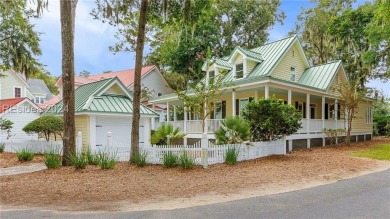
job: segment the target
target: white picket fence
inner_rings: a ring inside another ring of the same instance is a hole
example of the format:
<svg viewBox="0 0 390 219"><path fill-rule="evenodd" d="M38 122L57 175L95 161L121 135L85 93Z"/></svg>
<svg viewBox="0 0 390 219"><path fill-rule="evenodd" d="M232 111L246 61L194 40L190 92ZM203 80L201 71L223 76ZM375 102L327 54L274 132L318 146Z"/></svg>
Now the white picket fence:
<svg viewBox="0 0 390 219"><path fill-rule="evenodd" d="M5 151L15 153L23 149L27 149L33 152L34 153L41 153L50 152L61 153L62 155L62 149L63 145L62 141L55 141L35 140L28 140L30 141L18 142L13 142L11 141L5 142Z"/></svg>

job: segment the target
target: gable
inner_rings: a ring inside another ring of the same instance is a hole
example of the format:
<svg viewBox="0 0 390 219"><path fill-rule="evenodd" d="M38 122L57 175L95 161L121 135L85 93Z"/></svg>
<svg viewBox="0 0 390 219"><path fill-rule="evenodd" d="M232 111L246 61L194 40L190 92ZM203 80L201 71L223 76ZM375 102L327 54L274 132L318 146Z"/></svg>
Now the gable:
<svg viewBox="0 0 390 219"><path fill-rule="evenodd" d="M103 94L114 95L126 95L126 94L118 84L114 84L105 91L104 92Z"/></svg>
<svg viewBox="0 0 390 219"><path fill-rule="evenodd" d="M298 40L285 52L285 54L284 55L277 64L275 68L271 73L271 76L280 79L288 81L290 81L291 77L291 68L295 68L295 82L299 81L300 78L305 70L305 69L309 67L306 63L304 55L300 52L301 49Z"/></svg>
<svg viewBox="0 0 390 219"><path fill-rule="evenodd" d="M331 83L327 91L327 93L332 95L337 96L340 94L338 90L340 85L341 84L346 82L347 80L344 73L343 68L339 68L339 69L337 73L333 78Z"/></svg>
<svg viewBox="0 0 390 219"><path fill-rule="evenodd" d="M15 74L12 70L8 70L1 73L6 76L2 78L1 77L0 84L1 84L0 89L0 99L5 99L14 98L14 87L20 87L21 89L21 96L24 97L34 98L34 97L28 89L28 84L20 77Z"/></svg>

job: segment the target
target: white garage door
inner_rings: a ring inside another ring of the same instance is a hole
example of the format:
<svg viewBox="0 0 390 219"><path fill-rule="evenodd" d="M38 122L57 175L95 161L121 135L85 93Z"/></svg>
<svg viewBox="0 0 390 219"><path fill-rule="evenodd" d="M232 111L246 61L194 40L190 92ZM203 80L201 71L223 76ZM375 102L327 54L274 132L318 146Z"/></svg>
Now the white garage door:
<svg viewBox="0 0 390 219"><path fill-rule="evenodd" d="M113 117L97 117L96 122L96 144L97 148L106 146L108 141L107 134L108 132L112 132L111 133L113 144L113 146L120 147L125 147L130 146L131 138L131 125L132 121L131 118L126 117L122 117L117 118ZM139 143L143 143L145 135L145 130L141 123L140 128L140 138Z"/></svg>

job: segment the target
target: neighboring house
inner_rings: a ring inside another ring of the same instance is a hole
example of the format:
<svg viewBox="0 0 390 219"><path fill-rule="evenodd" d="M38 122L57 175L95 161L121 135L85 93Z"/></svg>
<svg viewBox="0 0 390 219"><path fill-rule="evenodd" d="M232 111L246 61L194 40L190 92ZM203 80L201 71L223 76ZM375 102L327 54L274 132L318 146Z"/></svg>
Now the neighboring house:
<svg viewBox="0 0 390 219"><path fill-rule="evenodd" d="M260 47L249 50L237 47L232 52L230 56L214 60L213 64L203 66L203 71L206 71L205 80L209 83L213 83L214 78L223 70L228 72L223 79L223 83L231 84L227 92L225 92L215 104L215 109L207 121L207 132L210 139L215 138L213 133L219 126L222 119L229 116L240 116L242 110L248 102L262 98L267 98L273 95L284 100L286 104L292 104L302 112L302 127L297 133L287 137L289 150L317 146L326 144L323 128L333 129L346 127L344 115L338 102L339 94L336 88L341 83L347 82L347 78L341 61L336 61L317 66L311 66L307 59L297 36L293 36L281 40L266 44ZM188 138L201 139L202 126L200 120L189 112L184 112L184 115L178 115L176 106L183 105L175 93L150 100L149 104L167 104L168 123L172 123L186 133ZM352 126L352 141L371 139L373 130L372 119L373 108L372 99L366 98L360 105ZM178 116L185 119L179 121ZM159 126L161 122L156 124L155 128Z"/></svg>
<svg viewBox="0 0 390 219"><path fill-rule="evenodd" d="M17 73L12 70L8 70L0 73L6 76L5 77L1 77L0 80L0 99L4 99L19 98L27 97L31 99L32 100L34 99L34 95L28 90L29 86L24 75Z"/></svg>
<svg viewBox="0 0 390 219"><path fill-rule="evenodd" d="M42 108L46 108L46 102L48 102L53 96L50 91L46 84L42 79L37 79L31 78L27 80L27 82L29 86L28 90L32 93L35 98L34 97L34 102L39 106Z"/></svg>
<svg viewBox="0 0 390 219"><path fill-rule="evenodd" d="M147 92L149 97L155 97L171 93L173 91L169 88L168 84L156 66L143 66L141 73L141 80L143 91ZM125 85L125 87L131 91L133 90L135 69L130 69L128 70L118 71L114 72L110 72L96 75L92 75L85 77L75 76L75 89L81 85L86 84L104 79L118 77L121 82ZM60 76L55 85L59 88L60 96L62 99L62 79Z"/></svg>
<svg viewBox="0 0 390 219"><path fill-rule="evenodd" d="M39 107L28 98L24 98L2 99L0 101L0 119L7 119L13 122L13 127L11 130L11 137L7 140L7 135L4 131L0 133L0 142L16 143L25 142L29 140L37 140L38 136L35 134L28 134L23 131L24 126L35 119L39 118L41 111Z"/></svg>
<svg viewBox="0 0 390 219"><path fill-rule="evenodd" d="M107 140L108 132L111 132L112 139L114 147L130 147L131 137L132 106L133 108L132 98L130 93L124 84L120 81L118 77L114 77L82 85L75 90L75 115L76 132L82 132L82 146L89 147L95 151L100 149L104 149L107 144ZM139 143L150 143L151 124L151 120L158 115L153 111L141 104L140 112L141 116L140 123L140 136ZM63 100L46 110L43 114L54 114L59 116L63 115ZM115 152L115 148L111 148L111 152Z"/></svg>

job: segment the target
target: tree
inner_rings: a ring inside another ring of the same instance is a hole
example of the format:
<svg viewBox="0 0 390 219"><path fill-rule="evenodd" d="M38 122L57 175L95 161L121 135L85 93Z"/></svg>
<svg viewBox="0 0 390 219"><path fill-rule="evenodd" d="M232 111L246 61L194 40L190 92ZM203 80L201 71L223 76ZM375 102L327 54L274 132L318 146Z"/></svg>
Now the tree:
<svg viewBox="0 0 390 219"><path fill-rule="evenodd" d="M89 77L91 73L89 71L85 70L81 71L79 74L79 76L84 77Z"/></svg>
<svg viewBox="0 0 390 219"><path fill-rule="evenodd" d="M165 15L168 10L167 3L170 1L152 1L148 8L149 2L148 0L142 0L139 8L138 1L134 0L119 1L117 0L97 0L97 9L94 9L92 13L97 19L102 19L103 22L110 21L108 22L114 25L120 24L124 28L119 28L117 36L119 38L119 42L111 49L114 51L130 51L132 46L135 44L136 57L134 83L133 108L131 142L131 160L139 153L139 129L140 111L141 89L141 76L143 53L145 39L145 35L147 22L147 18L158 17L163 11ZM178 0L184 11L189 11L192 0L185 0L184 3ZM139 11L135 11L135 9L139 9ZM136 42L134 39L136 36Z"/></svg>
<svg viewBox="0 0 390 219"><path fill-rule="evenodd" d="M176 128L171 124L163 124L163 125L156 129L151 138L151 143L154 144L163 144L172 145L173 141L173 140L182 138L187 135L184 133L180 133L180 129L176 127Z"/></svg>
<svg viewBox="0 0 390 219"><path fill-rule="evenodd" d="M346 114L347 122L346 139L346 143L349 144L350 143L350 139L352 128L352 122L358 108L366 93L366 90L362 88L359 88L359 83L353 83L349 82L342 84L341 84L338 89L339 92L341 96L340 97L340 103L344 108L344 110Z"/></svg>
<svg viewBox="0 0 390 219"><path fill-rule="evenodd" d="M46 115L32 121L25 126L22 130L27 133L35 133L39 135L37 136L44 136L46 140L47 141L51 140L50 139L51 134L53 134L56 141L56 136L58 135L62 137L62 133L64 129L64 124L63 120L59 117L52 115Z"/></svg>
<svg viewBox="0 0 390 219"><path fill-rule="evenodd" d="M39 46L40 39L39 37L40 33L34 31L34 25L30 23L30 18L38 18L44 7L47 7L47 2L43 0L36 0L38 5L36 10L31 9L25 0L15 0L11 1L0 1L0 70L7 70L11 68L18 72L22 72L28 79L31 69L42 66L35 57L41 55L41 50Z"/></svg>
<svg viewBox="0 0 390 219"><path fill-rule="evenodd" d="M71 161L69 159L75 151L75 119L74 121L75 113L74 79L74 39L75 17L75 11L77 3L77 0L60 0L61 24L62 48L62 73L63 87L64 119L63 151L63 155L62 165L66 166L71 165Z"/></svg>
<svg viewBox="0 0 390 219"><path fill-rule="evenodd" d="M375 104L373 117L374 127L374 134L376 135L383 136L390 135L390 105L388 102L384 101L377 101Z"/></svg>
<svg viewBox="0 0 390 219"><path fill-rule="evenodd" d="M14 123L8 119L4 119L0 118L0 131L5 131L7 134L7 140L11 137L12 137L11 131L13 127L13 125Z"/></svg>
<svg viewBox="0 0 390 219"><path fill-rule="evenodd" d="M273 96L268 99L262 99L248 103L245 108L242 115L249 123L251 128L252 140L255 141L271 141L279 139L286 135L290 135L296 132L301 126L300 122L302 115L294 106L288 104L284 104L284 101Z"/></svg>
<svg viewBox="0 0 390 219"><path fill-rule="evenodd" d="M250 127L249 123L245 120L239 117L227 117L221 122L221 126L214 132L216 139L216 144L233 144L242 143L246 141L249 141L251 136L250 131Z"/></svg>

